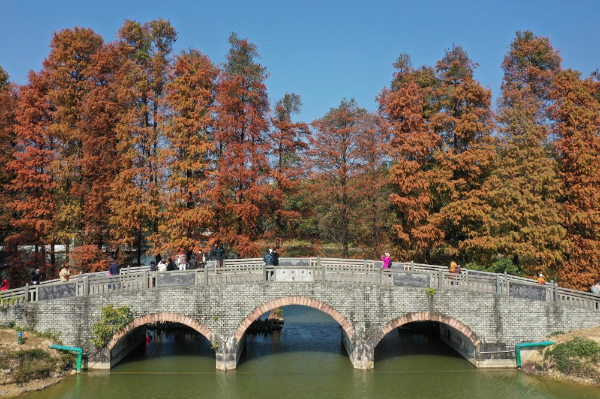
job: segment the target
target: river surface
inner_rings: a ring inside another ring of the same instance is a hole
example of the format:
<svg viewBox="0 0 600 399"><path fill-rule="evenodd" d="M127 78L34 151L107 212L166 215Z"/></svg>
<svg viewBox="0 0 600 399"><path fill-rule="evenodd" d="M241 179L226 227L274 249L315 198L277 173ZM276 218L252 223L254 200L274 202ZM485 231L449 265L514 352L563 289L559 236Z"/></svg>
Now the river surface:
<svg viewBox="0 0 600 399"><path fill-rule="evenodd" d="M224 373L215 370L214 352L206 338L190 332L156 333L152 342L139 348L109 372L87 372L77 376L70 376L57 385L42 391L21 396L27 399L91 399L110 398L145 399L216 398L231 399L254 398L400 398L415 399L430 398L539 399L568 398L579 399L600 397L600 389L521 373L514 370L478 370L427 331L394 330L383 339L376 349L374 370L366 371L354 370L341 343L341 333L338 324L327 315L316 310L298 306L284 307L285 328L272 336L249 336L245 351L236 370Z"/></svg>

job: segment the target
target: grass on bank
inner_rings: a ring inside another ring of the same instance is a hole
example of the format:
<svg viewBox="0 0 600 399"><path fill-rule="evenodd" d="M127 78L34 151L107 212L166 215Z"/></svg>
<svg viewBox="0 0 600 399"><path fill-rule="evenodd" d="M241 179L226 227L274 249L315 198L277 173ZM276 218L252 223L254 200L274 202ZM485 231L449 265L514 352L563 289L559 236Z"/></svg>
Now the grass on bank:
<svg viewBox="0 0 600 399"><path fill-rule="evenodd" d="M594 340L576 337L566 342L558 344L545 352L544 359L547 368L554 366L562 373L583 378L589 378L600 382L600 344Z"/></svg>
<svg viewBox="0 0 600 399"><path fill-rule="evenodd" d="M47 347L51 344L57 343L56 334L47 332L42 333L26 328L11 327L5 328L0 327L0 372L0 385L13 384L23 384L31 381L50 377L61 374L75 367L76 357L72 353L58 352ZM19 340L16 335L19 331L23 332L23 339Z"/></svg>

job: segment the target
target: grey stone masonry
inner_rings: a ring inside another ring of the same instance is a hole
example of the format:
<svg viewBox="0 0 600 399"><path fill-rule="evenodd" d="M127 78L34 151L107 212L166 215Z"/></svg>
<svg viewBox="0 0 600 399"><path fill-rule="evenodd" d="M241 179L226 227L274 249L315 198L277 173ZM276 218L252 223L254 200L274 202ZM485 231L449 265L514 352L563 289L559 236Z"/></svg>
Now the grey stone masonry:
<svg viewBox="0 0 600 399"><path fill-rule="evenodd" d="M400 325L416 321L434 320L449 327L470 345L474 365L485 358L478 353L490 348L508 348L518 343L542 340L550 333L585 328L600 325L600 311L567 306L549 301L540 301L493 293L439 289L433 293L421 287L333 282L318 282L257 282L238 284L163 286L131 291L117 291L85 296L21 303L5 307L0 310L0 325L13 322L17 325L57 333L66 345L83 347L90 367L110 367L112 349L128 334L137 328L155 321L172 321L190 326L210 340L216 352L217 368L225 370L236 368L239 343L243 341L247 327L262 314L277 307L296 304L316 308L332 316L341 326L344 343L354 367L364 369L374 368L374 349L384 335ZM135 320L115 336L107 348L97 349L90 343L92 326L99 320L102 308L108 305L131 307Z"/></svg>

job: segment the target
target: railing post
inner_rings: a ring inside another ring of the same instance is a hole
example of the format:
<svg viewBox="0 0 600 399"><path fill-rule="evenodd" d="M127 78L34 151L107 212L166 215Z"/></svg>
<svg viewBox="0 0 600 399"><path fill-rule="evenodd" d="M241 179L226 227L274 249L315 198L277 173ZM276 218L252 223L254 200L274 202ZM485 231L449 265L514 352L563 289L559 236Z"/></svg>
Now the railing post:
<svg viewBox="0 0 600 399"><path fill-rule="evenodd" d="M26 283L24 289L24 300L25 302L29 302L29 283Z"/></svg>
<svg viewBox="0 0 600 399"><path fill-rule="evenodd" d="M443 269L439 269L441 270L438 270L438 289L442 289L443 287ZM411 263L411 270L412 268L412 261Z"/></svg>
<svg viewBox="0 0 600 399"><path fill-rule="evenodd" d="M83 279L83 286L84 296L88 296L89 294L89 278L87 274Z"/></svg>
<svg viewBox="0 0 600 399"><path fill-rule="evenodd" d="M151 288L151 284L152 285L149 279L149 274L148 270L145 270L143 276L142 289Z"/></svg>
<svg viewBox="0 0 600 399"><path fill-rule="evenodd" d="M263 273L262 271L263 278L263 282L267 282L267 267L266 263L263 263L262 267Z"/></svg>
<svg viewBox="0 0 600 399"><path fill-rule="evenodd" d="M208 274L209 272L208 267L206 264L203 270L204 276L204 285L207 286L208 286Z"/></svg>
<svg viewBox="0 0 600 399"><path fill-rule="evenodd" d="M553 286L553 298L555 303L557 303L559 302L558 289L558 284L552 280Z"/></svg>
<svg viewBox="0 0 600 399"><path fill-rule="evenodd" d="M500 274L496 274L496 294L499 295L501 294L501 285Z"/></svg>
<svg viewBox="0 0 600 399"><path fill-rule="evenodd" d="M409 267L409 271L411 271L411 273L414 269L414 264L413 266L414 261L411 261Z"/></svg>

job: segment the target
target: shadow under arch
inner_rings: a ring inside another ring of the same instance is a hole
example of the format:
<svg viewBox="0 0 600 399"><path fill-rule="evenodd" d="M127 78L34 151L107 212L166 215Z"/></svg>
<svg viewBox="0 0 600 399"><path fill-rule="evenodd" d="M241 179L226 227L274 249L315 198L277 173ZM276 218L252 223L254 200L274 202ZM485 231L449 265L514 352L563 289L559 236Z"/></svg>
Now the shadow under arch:
<svg viewBox="0 0 600 399"><path fill-rule="evenodd" d="M238 325L234 336L237 342L240 342L249 326L262 315L274 309L285 306L294 305L304 306L316 309L325 313L332 317L340 326L344 331L350 340L354 334L354 328L344 315L329 305L316 299L299 296L290 296L277 299L266 303L256 308Z"/></svg>
<svg viewBox="0 0 600 399"><path fill-rule="evenodd" d="M409 313L388 322L376 335L372 337L371 342L372 348L375 348L386 335L394 329L408 323L432 321L445 324L457 330L470 340L475 348L476 352L479 352L481 342L480 340L472 329L463 323L456 319L442 314L425 311L423 312L419 312Z"/></svg>
<svg viewBox="0 0 600 399"><path fill-rule="evenodd" d="M209 328L189 317L180 314L170 313L153 313L136 318L128 324L121 330L115 334L106 347L109 354L117 343L130 332L139 327L148 324L158 322L170 322L182 324L193 329L206 338L211 342L213 342L213 333Z"/></svg>

